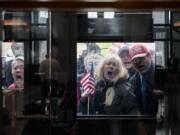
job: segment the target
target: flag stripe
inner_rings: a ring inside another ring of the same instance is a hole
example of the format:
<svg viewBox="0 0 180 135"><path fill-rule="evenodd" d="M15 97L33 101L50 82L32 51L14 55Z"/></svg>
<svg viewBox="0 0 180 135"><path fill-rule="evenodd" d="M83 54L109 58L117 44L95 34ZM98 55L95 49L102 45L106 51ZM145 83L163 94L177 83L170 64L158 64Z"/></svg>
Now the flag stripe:
<svg viewBox="0 0 180 135"><path fill-rule="evenodd" d="M85 91L91 94L91 95L95 93L95 80L93 76L91 75L93 74L88 73L87 74L86 73L82 79L81 79L80 83L82 87L84 90Z"/></svg>
<svg viewBox="0 0 180 135"><path fill-rule="evenodd" d="M85 81L89 78L90 74L91 73L87 73L81 80L80 83L83 84L84 82Z"/></svg>
<svg viewBox="0 0 180 135"><path fill-rule="evenodd" d="M87 84L89 83L89 78L87 78L82 84L83 87Z"/></svg>

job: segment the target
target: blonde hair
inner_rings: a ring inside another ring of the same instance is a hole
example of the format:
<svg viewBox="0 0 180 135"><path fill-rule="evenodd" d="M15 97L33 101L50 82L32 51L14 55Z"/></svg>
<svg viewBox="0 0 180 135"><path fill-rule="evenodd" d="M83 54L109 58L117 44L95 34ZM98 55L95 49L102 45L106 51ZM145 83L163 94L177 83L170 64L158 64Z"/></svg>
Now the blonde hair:
<svg viewBox="0 0 180 135"><path fill-rule="evenodd" d="M118 69L118 74L114 77L112 81L115 82L120 79L127 79L129 76L127 69L124 67L122 62L118 55L112 54L108 54L110 55L107 55L99 65L99 67L97 69L97 79L99 80L103 80L104 78L104 70L103 72L104 68L105 64L106 64L111 61L113 61L117 63Z"/></svg>

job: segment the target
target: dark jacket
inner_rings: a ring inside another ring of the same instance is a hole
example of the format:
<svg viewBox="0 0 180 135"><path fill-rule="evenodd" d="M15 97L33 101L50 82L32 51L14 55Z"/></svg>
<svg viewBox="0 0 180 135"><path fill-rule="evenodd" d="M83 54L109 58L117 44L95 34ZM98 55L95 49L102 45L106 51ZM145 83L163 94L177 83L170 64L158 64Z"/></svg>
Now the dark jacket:
<svg viewBox="0 0 180 135"><path fill-rule="evenodd" d="M113 83L108 83L102 80L98 82L97 81L96 89L96 93L94 99L93 105L93 109L94 113L99 114L108 114L113 115L111 114L118 115L129 115L129 114L133 115L137 115L138 111L138 107L137 103L136 98L131 89L132 88L129 82L125 80L118 80L117 82ZM104 104L106 96L107 89L111 87L113 88L115 93L112 102L112 104L108 106Z"/></svg>
<svg viewBox="0 0 180 135"><path fill-rule="evenodd" d="M138 72L132 77L131 78L131 82L133 82L134 92L136 96L138 103L139 109L142 114L155 116L157 112L158 102L153 93L154 85L155 81L154 74L155 71L154 70L153 64L152 67L145 73L140 75ZM143 84L144 92L144 101L143 99L143 95L141 89L141 88ZM142 76L143 82L142 84L141 78Z"/></svg>

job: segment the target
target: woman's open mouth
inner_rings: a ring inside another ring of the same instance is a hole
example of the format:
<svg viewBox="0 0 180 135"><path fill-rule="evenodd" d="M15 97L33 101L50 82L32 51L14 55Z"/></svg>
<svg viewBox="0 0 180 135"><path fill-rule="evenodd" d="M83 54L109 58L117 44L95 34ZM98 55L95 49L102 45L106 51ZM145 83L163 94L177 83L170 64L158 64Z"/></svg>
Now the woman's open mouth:
<svg viewBox="0 0 180 135"><path fill-rule="evenodd" d="M105 77L105 78L109 80L110 79L113 77L113 71L107 71Z"/></svg>
<svg viewBox="0 0 180 135"><path fill-rule="evenodd" d="M16 79L21 80L23 79L22 75L16 75Z"/></svg>
<svg viewBox="0 0 180 135"><path fill-rule="evenodd" d="M109 71L107 72L108 76L112 76L113 72L111 71Z"/></svg>

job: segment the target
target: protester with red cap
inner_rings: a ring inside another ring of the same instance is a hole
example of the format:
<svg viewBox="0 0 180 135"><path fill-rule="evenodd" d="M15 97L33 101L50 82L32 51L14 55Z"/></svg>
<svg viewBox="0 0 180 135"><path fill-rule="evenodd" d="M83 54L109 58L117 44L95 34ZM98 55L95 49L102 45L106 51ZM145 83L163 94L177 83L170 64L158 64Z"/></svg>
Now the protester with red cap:
<svg viewBox="0 0 180 135"><path fill-rule="evenodd" d="M154 85L154 81L155 81L154 77L155 65L151 55L150 50L143 45L141 44L136 44L130 48L130 54L132 61L132 63L137 72L133 77L134 83L134 88L135 86L134 92L136 96L141 114L147 116L152 116L155 118L156 118L156 116L158 108L158 101L155 94ZM152 119L153 120L148 122L150 123L144 123L144 126L146 130L147 134L154 135L155 135L155 126L151 126L156 124L154 122L155 119Z"/></svg>
<svg viewBox="0 0 180 135"><path fill-rule="evenodd" d="M131 49L130 53L132 61L133 64L137 71L143 74L144 73L148 71L151 67L154 68L153 66L154 66L150 53L150 51L144 46L140 44L139 46L139 44L134 46Z"/></svg>
<svg viewBox="0 0 180 135"><path fill-rule="evenodd" d="M135 94L136 94L139 105L140 110L142 114L155 116L157 111L157 104L153 97L154 81L154 76L155 66L151 56L150 52L144 45L140 44L135 44L137 45L132 46L130 50L130 54L132 61L132 63L137 72L133 77L136 83L135 84Z"/></svg>

